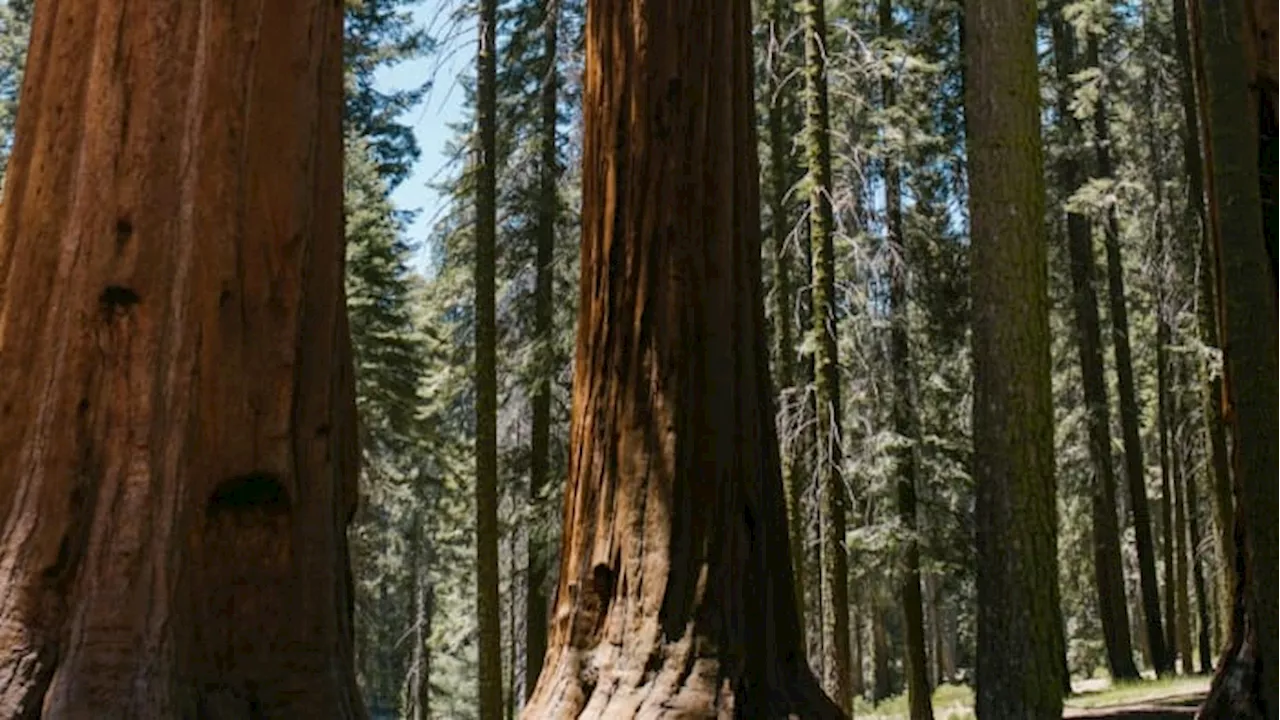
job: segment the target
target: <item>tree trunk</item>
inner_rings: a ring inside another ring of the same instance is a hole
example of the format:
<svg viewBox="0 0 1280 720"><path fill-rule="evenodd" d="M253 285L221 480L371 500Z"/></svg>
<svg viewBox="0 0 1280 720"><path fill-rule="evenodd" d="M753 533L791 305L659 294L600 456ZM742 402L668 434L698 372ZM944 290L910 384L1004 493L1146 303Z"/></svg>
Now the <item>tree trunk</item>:
<svg viewBox="0 0 1280 720"><path fill-rule="evenodd" d="M1185 467L1183 449L1184 445L1181 441L1181 410L1180 393L1173 391L1170 404L1175 425L1171 440L1171 463L1174 505L1174 561L1175 583L1174 588L1176 620L1175 629L1176 648L1181 659L1181 673L1188 674L1194 673L1191 631L1186 512L1186 494ZM1174 372L1172 384L1180 388L1180 373Z"/></svg>
<svg viewBox="0 0 1280 720"><path fill-rule="evenodd" d="M584 104L582 281L561 564L546 665L523 716L529 718L616 717L842 717L804 663L791 564L764 328L749 4L727 0L705 7L672 0L636 0L587 5Z"/></svg>
<svg viewBox="0 0 1280 720"><path fill-rule="evenodd" d="M1108 664L1112 677L1122 679L1139 678L1133 658L1124 586L1115 498L1116 490L1111 455L1109 405L1105 380L1097 299L1093 284L1095 265L1089 220L1085 215L1069 212L1067 218L1067 240L1070 263L1075 325L1082 376L1091 463L1094 477L1091 491L1095 572L1099 612L1105 640ZM1062 126L1066 147L1057 169L1064 194L1071 196L1082 186L1083 178L1078 157L1082 139L1078 123L1069 107L1076 67L1073 30L1060 16L1053 20L1053 41L1058 82L1058 121Z"/></svg>
<svg viewBox="0 0 1280 720"><path fill-rule="evenodd" d="M785 97L782 91L784 53L780 44L789 31L787 4L784 0L773 0L769 5L769 50L767 66L768 124L770 159L770 180L769 184L771 248L775 266L774 309L777 343L777 385L780 395L789 396L791 402L802 402L804 388L793 388L795 377L795 347L791 304L794 299L789 260L785 251L791 215L786 207L786 196L790 186L791 138L787 131ZM781 445L787 450L783 471L787 508L792 566L795 571L797 607L801 615L801 632L805 631L806 583L804 556L804 527L803 500L804 480L807 475L803 458L804 443L800 441L801 422L789 422L784 425L787 432L796 434ZM794 421L802 412L784 412L784 416Z"/></svg>
<svg viewBox="0 0 1280 720"><path fill-rule="evenodd" d="M878 704L894 695L892 677L890 671L890 647L885 620L885 607L879 602L878 597L873 597L869 603L871 616L873 655L872 690L872 700Z"/></svg>
<svg viewBox="0 0 1280 720"><path fill-rule="evenodd" d="M345 531L358 497L354 390L343 286L341 6L330 3L132 3L87 1L38 4L0 224L0 517L0 717L363 717L352 661L351 586Z"/></svg>
<svg viewBox="0 0 1280 720"><path fill-rule="evenodd" d="M1199 255L1197 283L1198 293L1197 313L1202 343L1209 347L1221 349L1217 317L1216 269L1210 246L1210 233L1215 231L1205 214L1204 165L1201 156L1201 130L1196 104L1195 75L1191 60L1187 8L1188 0L1174 0L1173 9L1176 49L1180 66L1179 83L1184 122L1183 149L1184 171L1187 175L1188 203L1184 224L1188 234L1188 249L1194 244ZM1232 505L1230 465L1222 407L1223 391L1221 368L1211 366L1200 369L1203 379L1203 403L1211 471L1210 482L1217 556L1217 624L1223 628L1230 624L1235 583L1234 509Z"/></svg>
<svg viewBox="0 0 1280 720"><path fill-rule="evenodd" d="M1274 217L1266 217L1261 186L1265 178L1274 181L1276 117L1274 86L1256 82L1269 74L1258 70L1274 62L1276 8L1264 3L1253 3L1247 15L1240 0L1225 0L1211 5L1197 4L1194 29L1203 66L1199 75L1206 120L1205 156L1209 179L1210 217L1216 231L1220 310L1224 339L1227 393L1233 430L1233 479L1235 487L1238 584L1232 638L1202 713L1203 717L1228 717L1249 705L1264 717L1275 718L1280 707L1277 642L1277 444L1277 325ZM1264 43L1254 36L1260 29L1271 33ZM1248 54L1263 47L1273 54ZM1268 203L1273 202L1274 188L1268 189Z"/></svg>
<svg viewBox="0 0 1280 720"><path fill-rule="evenodd" d="M864 697L866 692L864 669L865 651L863 632L863 604L857 596L861 595L854 590L851 603L851 691L853 698Z"/></svg>
<svg viewBox="0 0 1280 720"><path fill-rule="evenodd" d="M1189 471L1186 475L1186 490L1187 522L1190 538L1193 585L1197 610L1198 630L1197 639L1198 661L1198 671L1203 674L1212 673L1212 647L1210 641L1211 616L1210 599L1207 592L1201 555L1201 531L1202 515L1199 508L1200 499L1195 480L1197 474Z"/></svg>
<svg viewBox="0 0 1280 720"><path fill-rule="evenodd" d="M1164 639L1170 664L1175 662L1178 655L1176 632L1177 627L1175 581L1174 497L1171 465L1170 428L1170 403L1168 347L1171 343L1171 330L1168 316L1169 311L1165 287L1167 272L1162 269L1156 299L1157 345L1156 350L1158 415L1157 419L1161 460L1161 517L1163 573L1165 591L1164 598ZM1167 264L1167 249L1162 234L1159 239L1161 243L1158 261L1163 269ZM1176 671L1176 666L1171 666L1169 670Z"/></svg>
<svg viewBox="0 0 1280 720"><path fill-rule="evenodd" d="M1044 189L1036 50L1036 7L1021 0L966 0L964 21L965 99L971 238L971 281L973 320L973 475L976 487L977 613L977 715L982 719L1061 716L1064 648L1055 588L1058 581L1046 237L1044 227Z"/></svg>
<svg viewBox="0 0 1280 720"><path fill-rule="evenodd" d="M1135 388L1118 217L1114 205L1107 208L1104 229L1109 297L1126 476L1138 558L1143 617L1153 662L1158 672L1168 671L1170 665L1164 643L1154 545L1152 537L1149 505L1145 485L1145 474L1140 433L1140 414ZM1098 177L1114 180L1114 169L1110 151L1108 107L1105 92L1098 99L1093 118ZM1088 41L1088 63L1101 69L1098 35L1093 34Z"/></svg>
<svg viewBox="0 0 1280 720"><path fill-rule="evenodd" d="M538 349L536 385L532 401L529 506L535 510L535 520L528 526L528 576L525 613L526 646L524 687L526 699L537 684L547 646L547 572L551 553L541 524L537 519L546 505L544 495L550 479L551 377L555 369L551 349L553 342L553 301L555 233L558 214L557 184L559 173L557 157L558 83L557 50L558 46L559 0L548 0L542 21L544 63L540 102L540 143L539 192L534 309L534 334Z"/></svg>
<svg viewBox="0 0 1280 720"><path fill-rule="evenodd" d="M419 510L413 521L414 536L413 545L410 549L412 563L411 572L414 582L413 635L414 643L411 655L412 670L410 674L409 699L408 704L412 720L427 720L431 717L430 706L431 659L430 639L434 609L434 589L429 578L429 568L431 564L431 546L425 526L426 521Z"/></svg>
<svg viewBox="0 0 1280 720"><path fill-rule="evenodd" d="M884 167L885 199L888 255L897 259L889 268L891 328L890 349L893 388L892 415L894 429L900 438L895 460L898 514L906 534L900 590L905 629L904 661L911 720L932 720L931 696L925 641L919 546L916 535L917 528L916 465L915 458L918 429L917 413L913 395L913 372L910 352L906 249L903 239L902 201L899 169L895 159L887 156ZM892 0L879 0L880 35L887 39L893 36ZM896 105L893 77L885 75L881 82L884 110L888 110Z"/></svg>
<svg viewBox="0 0 1280 720"><path fill-rule="evenodd" d="M826 70L826 39L825 0L807 0L803 7L805 44L806 154L809 176L809 225L812 254L812 331L817 339L814 351L816 438L815 476L818 486L821 571L822 682L825 689L847 713L850 709L849 662L848 570L845 546L846 518L846 498L841 472L842 455L834 271L833 216L831 202L831 165Z"/></svg>
<svg viewBox="0 0 1280 720"><path fill-rule="evenodd" d="M495 285L496 189L496 0L480 0L478 20L479 38L477 57L477 132L475 211L475 295L476 471L475 488L477 549L478 699L480 720L497 720L503 713L501 630L499 588L499 531L497 517L497 399Z"/></svg>

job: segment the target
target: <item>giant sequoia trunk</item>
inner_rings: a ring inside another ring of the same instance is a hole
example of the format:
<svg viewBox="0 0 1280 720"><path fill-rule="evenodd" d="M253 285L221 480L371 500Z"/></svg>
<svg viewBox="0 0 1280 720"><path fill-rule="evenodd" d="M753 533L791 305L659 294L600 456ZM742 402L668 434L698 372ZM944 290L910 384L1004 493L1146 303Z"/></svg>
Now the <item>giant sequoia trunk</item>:
<svg viewBox="0 0 1280 720"><path fill-rule="evenodd" d="M1218 269L1220 313L1225 349L1227 394L1234 440L1232 466L1236 506L1237 581L1231 639L1201 715L1207 718L1243 717L1249 711L1273 719L1280 710L1277 638L1277 374L1276 230L1273 204L1276 160L1276 6L1272 3L1226 0L1197 4L1197 12L1191 14L1202 71L1198 75L1204 114L1206 171Z"/></svg>
<svg viewBox="0 0 1280 720"><path fill-rule="evenodd" d="M344 530L356 502L354 391L343 293L341 5L330 2L127 3L116 0L40 3L36 13L15 145L6 180L0 248L0 715L6 718L362 717L352 669L351 588Z"/></svg>
<svg viewBox="0 0 1280 720"><path fill-rule="evenodd" d="M546 665L523 716L531 719L583 717L842 717L806 666L796 607L764 329L749 2L726 0L695 6L682 0L590 2L586 22L582 270L568 487L565 499L561 568Z"/></svg>
<svg viewBox="0 0 1280 720"><path fill-rule="evenodd" d="M1076 337L1082 374L1089 452L1093 475L1091 502L1092 535L1098 607L1105 641L1108 664L1112 677L1130 679L1140 677L1133 659L1120 551L1119 532L1115 502L1116 486L1111 455L1109 402L1105 380L1097 297L1093 284L1095 264L1089 218L1070 211L1067 216L1067 237ZM1082 142L1079 124L1069 107L1076 67L1073 31L1060 16L1053 20L1053 42L1058 82L1058 121L1062 127L1066 148L1059 162L1058 174L1064 193L1073 194L1082 186L1084 177L1078 155Z"/></svg>
<svg viewBox="0 0 1280 720"><path fill-rule="evenodd" d="M1064 646L1056 590L1058 579L1047 266L1044 220L1044 189L1036 50L1036 6L1023 0L966 0L964 21L965 109L972 247L971 283L973 318L973 474L976 488L977 616L976 712L981 719L1061 717L1064 689Z"/></svg>

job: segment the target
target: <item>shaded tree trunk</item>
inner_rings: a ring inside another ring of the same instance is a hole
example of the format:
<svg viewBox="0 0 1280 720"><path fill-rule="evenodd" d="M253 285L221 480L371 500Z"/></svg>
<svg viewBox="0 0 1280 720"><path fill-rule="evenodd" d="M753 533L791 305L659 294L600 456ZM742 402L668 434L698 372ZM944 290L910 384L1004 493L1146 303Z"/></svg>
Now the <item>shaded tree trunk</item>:
<svg viewBox="0 0 1280 720"><path fill-rule="evenodd" d="M1140 433L1140 414L1134 380L1119 225L1116 209L1113 204L1106 211L1104 231L1111 324L1116 367L1118 395L1130 510L1138 559L1143 618L1153 664L1160 673L1171 668L1164 641L1160 610L1160 602L1149 506L1145 484L1145 474ZM1115 180L1109 133L1108 105L1104 91L1098 99L1093 117L1095 147L1098 177ZM1088 63L1101 69L1098 36L1094 33L1088 41Z"/></svg>
<svg viewBox="0 0 1280 720"><path fill-rule="evenodd" d="M557 156L558 84L557 52L560 2L548 0L542 20L544 65L540 95L539 199L534 308L534 333L539 352L536 386L531 405L530 473L529 506L536 509L545 507L544 495L550 479L551 379L553 372L553 300L555 233L558 211L557 181L559 176ZM551 551L540 523L535 520L529 528L528 569L525 615L526 648L524 685L526 700L536 686L546 651L548 605L546 583Z"/></svg>
<svg viewBox="0 0 1280 720"><path fill-rule="evenodd" d="M1197 611L1198 631L1197 635L1198 671L1204 675L1212 672L1212 660L1213 650L1210 642L1211 620L1210 598L1207 592L1203 564L1201 560L1201 537L1202 518L1198 488L1195 481L1196 473L1192 472L1186 474L1186 490L1187 522L1190 540L1193 586Z"/></svg>
<svg viewBox="0 0 1280 720"><path fill-rule="evenodd" d="M910 719L915 720L932 720L931 694L925 641L919 546L917 541L916 446L918 439L918 420L913 394L913 369L910 351L906 249L903 239L901 180L896 160L889 156L885 159L884 174L888 255L896 260L889 267L891 328L890 335L893 393L891 413L895 432L901 437L895 459L898 514L906 533L900 594L904 619L904 660ZM892 0L880 0L879 15L881 37L891 38L893 31ZM893 77L886 76L881 83L884 108L888 110L896 105Z"/></svg>
<svg viewBox="0 0 1280 720"><path fill-rule="evenodd" d="M847 556L845 547L846 517L846 495L841 472L842 454L834 271L833 214L831 202L831 163L826 68L826 26L824 0L808 0L802 7L805 42L805 88L806 104L805 137L809 190L809 239L812 250L812 331L816 339L813 356L815 388L816 437L815 478L818 488L821 579L822 687L848 713L850 709L849 613Z"/></svg>
<svg viewBox="0 0 1280 720"><path fill-rule="evenodd" d="M869 603L870 607L873 652L872 693L871 698L874 702L878 703L891 697L894 693L890 668L891 654L890 645L885 620L886 609L876 598Z"/></svg>
<svg viewBox="0 0 1280 720"><path fill-rule="evenodd" d="M1202 65L1199 75L1204 117L1209 216L1215 228L1219 309L1224 340L1229 422L1233 429L1233 477L1236 506L1237 589L1231 639L1201 715L1205 717L1239 717L1248 709L1273 719L1280 708L1277 642L1277 446L1277 325L1275 253L1275 210L1263 207L1263 183L1274 183L1276 120L1274 72L1276 8L1266 3L1250 3L1247 13L1240 0L1225 0L1209 5L1197 2L1193 31ZM1274 186L1266 188L1267 203L1274 202Z"/></svg>
<svg viewBox="0 0 1280 720"><path fill-rule="evenodd" d="M791 402L802 402L804 388L793 388L795 377L795 346L792 303L794 299L790 262L785 251L791 215L786 206L786 196L791 184L792 155L790 151L792 139L787 130L787 104L783 89L785 55L781 45L790 30L791 19L785 0L772 0L769 5L769 43L767 64L768 126L770 157L769 193L771 247L775 264L774 312L777 342L777 385L780 396L789 393ZM803 495L807 471L804 461L805 444L800 440L803 412L784 413L791 422L785 425L787 431L796 435L782 446L789 451L783 466L792 563L795 572L797 607L801 614L801 631L805 631L806 581L804 554L805 523L803 509Z"/></svg>
<svg viewBox="0 0 1280 720"><path fill-rule="evenodd" d="M851 693L854 698L864 697L866 692L864 667L865 657L865 649L863 633L864 623L863 603L860 599L857 591L853 590L853 597L851 601Z"/></svg>
<svg viewBox="0 0 1280 720"><path fill-rule="evenodd" d="M476 475L475 486L477 557L478 707L481 720L497 720L503 711L501 630L499 588L499 531L497 517L497 397L495 277L496 197L496 0L480 0L478 21L479 37L477 59L477 126L475 213L475 351Z"/></svg>
<svg viewBox="0 0 1280 720"><path fill-rule="evenodd" d="M332 3L133 3L88 1L38 4L0 224L0 505L0 717L363 717L352 662L352 587L345 532L357 499L357 452L351 351L343 289L341 7Z"/></svg>
<svg viewBox="0 0 1280 720"><path fill-rule="evenodd" d="M1176 632L1177 627L1175 581L1174 495L1171 465L1171 446L1169 369L1168 348L1171 343L1171 327L1167 316L1169 312L1164 279L1157 289L1157 345L1156 350L1158 415L1157 419L1161 460L1161 519L1163 570L1165 592L1164 599L1164 637L1170 663L1174 663L1178 655ZM1167 266L1167 248L1164 244L1164 236L1160 235L1159 263L1162 267ZM1167 272L1162 270L1162 277L1167 277ZM1175 665L1169 670L1177 670Z"/></svg>
<svg viewBox="0 0 1280 720"><path fill-rule="evenodd" d="M1188 675L1194 672L1191 628L1188 559L1186 509L1186 478L1181 427L1181 410L1180 393L1173 392L1170 404L1175 425L1171 439L1171 463L1174 505L1174 583L1173 594L1175 598L1175 646L1181 659L1181 672ZM1180 387L1181 374L1174 372L1173 377L1173 387Z"/></svg>
<svg viewBox="0 0 1280 720"><path fill-rule="evenodd" d="M1109 405L1105 380L1097 299L1093 284L1095 266L1089 219L1082 214L1067 212L1067 241L1070 266L1076 336L1081 367L1093 480L1091 491L1095 576L1099 611L1111 677L1126 679L1139 677L1133 658L1120 553L1118 522L1115 502L1116 490L1111 455ZM1066 148L1059 163L1058 173L1064 194L1071 196L1081 187L1084 178L1078 157L1082 139L1078 122L1069 107L1073 84L1072 76L1076 69L1073 29L1060 16L1053 19L1053 42L1058 83L1058 121L1062 127Z"/></svg>
<svg viewBox="0 0 1280 720"><path fill-rule="evenodd" d="M411 665L408 706L412 720L426 720L431 717L430 702L431 667L431 649L429 644L434 613L434 589L429 578L429 568L431 564L431 546L425 526L426 520L419 511L413 521L414 536L411 551L411 575L414 581L413 635L414 641L411 657Z"/></svg>
<svg viewBox="0 0 1280 720"><path fill-rule="evenodd" d="M843 717L805 665L794 590L764 328L749 4L728 0L701 7L675 0L637 0L587 5L584 98L582 281L561 564L545 669L523 715L528 718L615 717Z"/></svg>
<svg viewBox="0 0 1280 720"><path fill-rule="evenodd" d="M1058 581L1046 239L1044 224L1044 189L1036 50L1036 7L1021 0L966 0L963 33L966 136L970 193L972 328L974 385L973 416L973 475L976 487L977 557L977 712L978 718L1059 717L1062 711L1064 647L1055 587Z"/></svg>
<svg viewBox="0 0 1280 720"><path fill-rule="evenodd" d="M1205 209L1204 166L1201 155L1201 129L1196 105L1195 74L1191 60L1187 8L1188 0L1174 0L1173 9L1176 49L1180 66L1179 85L1184 124L1183 147L1184 171L1187 177L1188 203L1184 224L1189 236L1188 245L1194 244L1199 256L1197 281L1198 295L1197 317L1202 341L1208 347L1221 349L1217 314L1216 269L1210 241L1214 227L1208 220ZM1236 579L1234 569L1235 561L1234 514L1225 421L1223 415L1223 388L1221 367L1201 367L1203 403L1210 463L1210 495L1213 507L1215 547L1217 552L1216 609L1217 626L1230 626ZM1153 132L1151 140L1153 147L1156 140Z"/></svg>

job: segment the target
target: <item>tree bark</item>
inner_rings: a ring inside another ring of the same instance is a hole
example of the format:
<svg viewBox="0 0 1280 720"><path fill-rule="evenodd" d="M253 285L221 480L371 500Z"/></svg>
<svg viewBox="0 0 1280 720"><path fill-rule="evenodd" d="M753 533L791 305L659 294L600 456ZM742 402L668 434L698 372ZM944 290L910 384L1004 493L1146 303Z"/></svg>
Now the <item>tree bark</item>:
<svg viewBox="0 0 1280 720"><path fill-rule="evenodd" d="M1188 0L1174 0L1173 10L1176 50L1180 66L1179 85L1184 123L1183 148L1184 171L1187 177L1188 203L1184 224L1188 234L1188 245L1194 244L1199 256L1197 281L1198 295L1197 317L1202 341L1208 347L1221 349L1217 315L1216 271L1209 235L1215 229L1206 216L1205 201L1204 165L1201 155L1201 129L1196 105L1195 74L1191 59L1187 7ZM1230 465L1223 412L1223 388L1221 367L1201 367L1203 403L1211 471L1210 484L1217 556L1217 624L1222 627L1230 625L1235 583L1234 509L1232 503Z"/></svg>
<svg viewBox="0 0 1280 720"><path fill-rule="evenodd" d="M1145 484L1145 474L1140 433L1140 414L1135 387L1118 217L1114 205L1106 210L1104 232L1110 309L1126 476L1138 558L1143 617L1153 663L1159 672L1167 671L1170 665L1164 641L1160 610L1160 602L1149 506ZM1108 106L1104 90L1098 99L1093 118L1098 177L1115 180L1109 133ZM1088 42L1088 63L1101 69L1098 35L1093 33Z"/></svg>
<svg viewBox="0 0 1280 720"><path fill-rule="evenodd" d="M1206 587L1203 565L1201 558L1201 528L1202 518L1198 488L1195 481L1196 473L1190 471L1186 476L1185 500L1187 508L1187 522L1190 542L1193 584L1197 613L1198 631L1197 635L1198 671L1203 674L1212 673L1212 659L1213 651L1210 641L1211 617L1210 600Z"/></svg>
<svg viewBox="0 0 1280 720"><path fill-rule="evenodd" d="M1036 50L1036 7L1021 0L966 0L963 37L966 129L970 207L974 393L973 410L973 473L976 489L978 579L976 706L978 718L1059 717L1062 711L1064 645L1055 589L1058 578L1046 238L1044 226L1044 189Z"/></svg>
<svg viewBox="0 0 1280 720"><path fill-rule="evenodd" d="M86 0L38 4L0 226L0 547L0 717L363 717L352 660L351 582L344 532L358 497L353 376L343 288L341 7L332 3L132 3Z"/></svg>
<svg viewBox="0 0 1280 720"><path fill-rule="evenodd" d="M1184 445L1181 441L1181 410L1180 393L1174 391L1171 395L1171 409L1175 425L1172 437L1171 460L1174 506L1174 583L1173 593L1175 600L1175 646L1181 659L1181 672L1186 675L1194 672L1191 630L1186 511L1186 485L1184 456L1183 451ZM1173 387L1180 387L1180 372L1173 374Z"/></svg>
<svg viewBox="0 0 1280 720"><path fill-rule="evenodd" d="M851 710L847 555L845 547L846 519L846 495L842 477L841 412L837 347L837 323L835 307L833 216L831 201L831 162L826 69L826 39L825 0L806 0L802 10L805 36L806 154L809 176L809 225L812 254L812 331L815 337L814 362L816 417L816 442L815 475L818 486L821 575L822 680L825 691L832 696L846 713Z"/></svg>
<svg viewBox="0 0 1280 720"><path fill-rule="evenodd" d="M499 593L499 531L497 517L497 390L495 281L496 195L496 0L480 0L478 21L477 84L477 127L475 212L475 350L476 476L475 480L478 654L478 709L481 720L497 720L503 713L501 613Z"/></svg>
<svg viewBox="0 0 1280 720"><path fill-rule="evenodd" d="M636 0L587 5L584 102L582 282L561 566L545 667L524 718L617 717L843 717L805 665L795 599L764 328L749 3L732 0L697 6L676 0Z"/></svg>
<svg viewBox="0 0 1280 720"><path fill-rule="evenodd" d="M556 0L547 0L542 20L544 65L540 96L539 201L536 256L534 311L534 335L538 350L536 385L531 404L531 417L529 506L537 510L545 506L543 496L550 480L551 378L554 371L551 348L553 343L553 303L555 232L558 215L557 183L559 176L557 156L558 78L557 52L560 2ZM529 527L528 570L525 615L526 650L524 683L526 700L536 686L546 652L548 602L546 588L550 552L539 522Z"/></svg>
<svg viewBox="0 0 1280 720"><path fill-rule="evenodd" d="M1238 584L1232 637L1201 715L1224 718L1249 706L1264 717L1275 718L1280 708L1277 641L1277 444L1277 325L1274 218L1265 216L1261 187L1275 167L1276 108L1274 86L1263 83L1274 57L1249 52L1264 47L1274 52L1276 10L1264 3L1251 4L1247 14L1240 0L1225 0L1209 5L1198 3L1193 28L1203 65L1199 74L1207 140L1205 147L1211 222L1216 226L1215 239L1228 397L1233 435L1233 479L1235 487ZM1260 30L1270 30L1270 37L1256 38ZM1273 187L1266 198L1272 203Z"/></svg>
<svg viewBox="0 0 1280 720"><path fill-rule="evenodd" d="M885 620L886 609L876 596L869 601L871 618L873 660L872 677L872 701L878 704L894 695L894 691L890 669L890 647Z"/></svg>
<svg viewBox="0 0 1280 720"><path fill-rule="evenodd" d="M1115 502L1116 490L1111 455L1109 405L1105 380L1097 297L1093 285L1095 265L1089 219L1082 214L1067 212L1067 241L1070 264L1076 336L1082 375L1093 482L1091 490L1095 576L1099 610L1110 672L1113 678L1127 679L1140 677L1133 659L1119 541L1119 532ZM1058 121L1062 127L1066 148L1059 163L1058 172L1064 194L1071 196L1082 186L1083 178L1078 157L1082 139L1078 122L1069 108L1076 65L1073 30L1059 14L1053 21L1053 42L1058 83Z"/></svg>

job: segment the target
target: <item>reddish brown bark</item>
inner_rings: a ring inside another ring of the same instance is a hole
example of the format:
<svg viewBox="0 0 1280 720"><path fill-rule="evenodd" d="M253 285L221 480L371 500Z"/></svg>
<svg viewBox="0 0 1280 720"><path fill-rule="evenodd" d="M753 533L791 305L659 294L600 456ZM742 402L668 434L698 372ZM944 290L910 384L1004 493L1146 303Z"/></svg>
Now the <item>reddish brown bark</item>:
<svg viewBox="0 0 1280 720"><path fill-rule="evenodd" d="M841 717L805 664L795 599L764 330L749 2L725 0L697 5L678 0L589 3L586 26L582 268L579 325L560 577L544 669L524 718L608 717Z"/></svg>
<svg viewBox="0 0 1280 720"><path fill-rule="evenodd" d="M357 498L353 386L342 282L341 6L330 2L125 2L117 0L40 3L36 12L14 150L6 179L0 253L0 717L362 717L352 670L349 571L344 530Z"/></svg>

